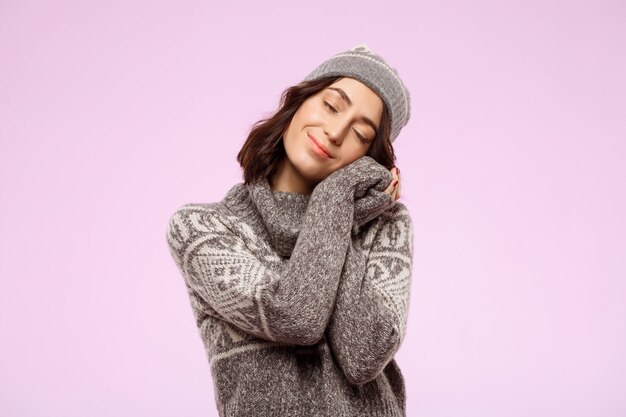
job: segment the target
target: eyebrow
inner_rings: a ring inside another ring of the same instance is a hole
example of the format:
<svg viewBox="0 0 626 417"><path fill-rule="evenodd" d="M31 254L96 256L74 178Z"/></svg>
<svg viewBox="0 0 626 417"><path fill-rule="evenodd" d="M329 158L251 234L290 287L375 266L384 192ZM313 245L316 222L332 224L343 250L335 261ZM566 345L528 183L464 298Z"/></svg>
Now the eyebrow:
<svg viewBox="0 0 626 417"><path fill-rule="evenodd" d="M328 89L333 90L339 93L340 95L347 103L350 107L352 104L352 102L349 97L345 92L343 89L336 87L328 87ZM367 124L373 129L376 135L378 134L378 128L374 122L369 118L365 116L361 116L360 120L364 121Z"/></svg>

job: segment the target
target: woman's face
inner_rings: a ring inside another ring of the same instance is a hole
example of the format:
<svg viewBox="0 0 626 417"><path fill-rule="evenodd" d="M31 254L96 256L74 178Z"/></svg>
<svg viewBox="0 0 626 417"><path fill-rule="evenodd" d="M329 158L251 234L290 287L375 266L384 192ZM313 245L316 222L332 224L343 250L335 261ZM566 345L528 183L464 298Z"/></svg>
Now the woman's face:
<svg viewBox="0 0 626 417"><path fill-rule="evenodd" d="M289 166L283 171L293 176L300 176L301 181L313 186L336 170L367 154L379 128L383 107L382 99L371 89L356 79L342 78L304 101L294 115L282 136L287 157L285 163Z"/></svg>

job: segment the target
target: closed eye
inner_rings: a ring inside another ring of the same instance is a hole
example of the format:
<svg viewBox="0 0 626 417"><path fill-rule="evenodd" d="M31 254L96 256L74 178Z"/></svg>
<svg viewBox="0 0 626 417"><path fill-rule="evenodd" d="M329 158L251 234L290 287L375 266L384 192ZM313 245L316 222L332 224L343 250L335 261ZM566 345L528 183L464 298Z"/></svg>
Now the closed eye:
<svg viewBox="0 0 626 417"><path fill-rule="evenodd" d="M337 110L327 102L325 101L324 100L324 104L329 108L335 113L337 113Z"/></svg>
<svg viewBox="0 0 626 417"><path fill-rule="evenodd" d="M360 140L360 141L364 143L368 143L368 142L365 138L365 137L360 134L356 129L353 129L355 133Z"/></svg>
<svg viewBox="0 0 626 417"><path fill-rule="evenodd" d="M366 144L370 142L354 128L353 130L361 142ZM326 101L324 101L324 105L330 109L333 113L337 113L337 110L331 105Z"/></svg>

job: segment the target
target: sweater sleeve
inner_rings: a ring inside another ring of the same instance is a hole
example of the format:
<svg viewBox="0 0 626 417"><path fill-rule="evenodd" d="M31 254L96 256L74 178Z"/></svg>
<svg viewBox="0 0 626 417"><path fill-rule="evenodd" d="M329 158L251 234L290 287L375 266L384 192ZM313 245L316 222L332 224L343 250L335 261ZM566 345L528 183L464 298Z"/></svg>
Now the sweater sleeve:
<svg viewBox="0 0 626 417"><path fill-rule="evenodd" d="M405 205L397 202L394 207L381 215L382 223L374 237L363 274L345 274L338 289L335 309L328 327L329 344L341 369L350 383L357 384L364 384L376 378L392 359L402 343L406 330L412 270L413 242L413 230L410 215Z"/></svg>
<svg viewBox="0 0 626 417"><path fill-rule="evenodd" d="M249 247L262 244L252 232L243 238L228 227L218 211L210 205L187 204L181 207L171 216L167 230L167 241L172 255L190 291L194 293L222 319L248 333L265 340L298 345L316 344L324 335L333 308L348 245L353 214L353 204L348 193L338 193L336 185L321 183L311 196L299 235L290 258L278 272L257 257L258 251L250 251Z"/></svg>

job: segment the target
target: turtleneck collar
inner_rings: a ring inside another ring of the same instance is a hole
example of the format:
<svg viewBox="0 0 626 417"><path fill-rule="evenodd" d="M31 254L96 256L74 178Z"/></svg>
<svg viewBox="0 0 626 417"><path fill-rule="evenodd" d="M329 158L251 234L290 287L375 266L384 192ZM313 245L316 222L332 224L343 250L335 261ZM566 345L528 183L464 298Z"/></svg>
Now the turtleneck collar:
<svg viewBox="0 0 626 417"><path fill-rule="evenodd" d="M305 194L272 190L268 180L264 177L256 182L246 185L239 183L232 187L227 193L223 200L224 205L232 212L252 227L254 232L264 237L281 257L290 257L298 238L311 196L311 194ZM352 235L358 234L363 225L396 203L391 195L375 188L370 188L367 193L355 202L354 211L354 220L352 226Z"/></svg>
<svg viewBox="0 0 626 417"><path fill-rule="evenodd" d="M224 202L230 210L247 220L257 232L264 234L275 250L283 257L289 257L296 243L304 215L308 206L311 195L293 192L277 191L272 190L268 180L264 177L259 180L246 186L242 183L235 185L226 195Z"/></svg>

